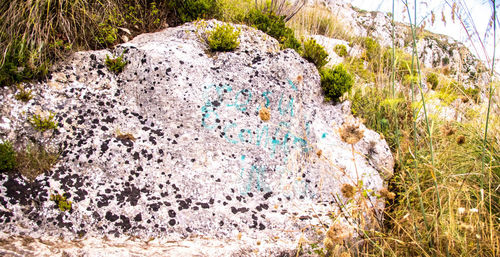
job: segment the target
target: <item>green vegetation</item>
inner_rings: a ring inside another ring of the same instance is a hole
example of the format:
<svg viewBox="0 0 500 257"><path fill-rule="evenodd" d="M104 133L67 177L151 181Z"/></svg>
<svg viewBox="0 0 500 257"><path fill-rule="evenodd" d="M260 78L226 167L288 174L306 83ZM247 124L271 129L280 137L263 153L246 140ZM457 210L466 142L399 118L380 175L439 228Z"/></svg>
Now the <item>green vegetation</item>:
<svg viewBox="0 0 500 257"><path fill-rule="evenodd" d="M303 48L301 52L302 57L303 57L310 62L315 64L318 69L321 69L328 61L328 54L321 45L317 43L315 39L311 38L309 39L303 43Z"/></svg>
<svg viewBox="0 0 500 257"><path fill-rule="evenodd" d="M375 81L375 73L372 71L365 68L364 62L362 59L354 57L349 57L344 60L344 65L346 69L347 70L352 74L360 79L360 82L365 82L369 83Z"/></svg>
<svg viewBox="0 0 500 257"><path fill-rule="evenodd" d="M341 44L339 44L334 47L334 48L335 53L340 57L346 57L348 55L346 46Z"/></svg>
<svg viewBox="0 0 500 257"><path fill-rule="evenodd" d="M231 51L237 48L239 44L238 38L240 34L240 29L236 29L229 24L225 24L221 25L217 24L214 30L208 32L207 40L209 47L212 51Z"/></svg>
<svg viewBox="0 0 500 257"><path fill-rule="evenodd" d="M431 73L427 75L427 84L428 82L431 86L431 89L434 90L436 89L439 84L439 82L438 77L436 73Z"/></svg>
<svg viewBox="0 0 500 257"><path fill-rule="evenodd" d="M272 13L264 13L255 9L250 11L245 19L245 22L250 25L253 26L269 35L274 38L277 39L283 49L290 48L300 52L301 43L295 38L295 34L293 30L287 27L283 16L278 16Z"/></svg>
<svg viewBox="0 0 500 257"><path fill-rule="evenodd" d="M0 145L0 171L2 172L9 171L13 170L16 166L16 153L13 148L11 143L8 141L3 141Z"/></svg>
<svg viewBox="0 0 500 257"><path fill-rule="evenodd" d="M170 6L176 11L182 22L188 22L193 21L199 19L204 19L212 17L216 18L220 16L221 10L220 6L217 0L175 0L170 2Z"/></svg>
<svg viewBox="0 0 500 257"><path fill-rule="evenodd" d="M46 117L41 117L43 116L39 114L35 114L27 120L36 130L43 132L52 129L57 129L58 124L55 122L54 117L55 119L55 114L50 112Z"/></svg>
<svg viewBox="0 0 500 257"><path fill-rule="evenodd" d="M97 49L110 46L121 42L123 36L132 36L142 33L156 30L163 26L160 21L175 25L180 18L176 14L168 1L134 0L113 0L91 1L63 0L59 1L37 0L31 1L13 0L6 4L0 5L0 52L6 53L0 57L0 87L7 86L23 81L42 78L47 74L48 69L52 63L66 56L73 51L78 50Z"/></svg>
<svg viewBox="0 0 500 257"><path fill-rule="evenodd" d="M342 64L341 64L329 69L323 69L320 71L321 79L321 87L325 96L325 101L332 101L337 102L342 95L350 90L354 84L354 80L351 74L348 73Z"/></svg>
<svg viewBox="0 0 500 257"><path fill-rule="evenodd" d="M32 90L26 90L23 85L19 85L17 86L18 92L15 96L16 100L23 101L23 102L27 102L33 98L32 94Z"/></svg>
<svg viewBox="0 0 500 257"><path fill-rule="evenodd" d="M37 176L49 170L56 164L60 154L55 151L50 151L46 149L42 146L37 144L31 144L26 146L26 149L17 152L17 165L15 170L30 180L34 180Z"/></svg>
<svg viewBox="0 0 500 257"><path fill-rule="evenodd" d="M105 64L109 71L113 72L113 73L117 74L122 72L127 63L124 59L123 61L123 54L119 56L111 58L107 55L106 54Z"/></svg>
<svg viewBox="0 0 500 257"><path fill-rule="evenodd" d="M58 208L61 212L67 211L71 211L72 207L72 202L68 200L66 196L58 194L51 194L50 196L50 200L56 203L56 204Z"/></svg>

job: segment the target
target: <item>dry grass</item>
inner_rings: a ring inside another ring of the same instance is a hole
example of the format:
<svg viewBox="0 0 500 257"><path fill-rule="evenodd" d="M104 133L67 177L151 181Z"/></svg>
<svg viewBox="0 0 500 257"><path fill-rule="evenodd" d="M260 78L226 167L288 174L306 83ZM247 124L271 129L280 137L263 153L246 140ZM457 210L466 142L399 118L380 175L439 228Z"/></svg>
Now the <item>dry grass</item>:
<svg viewBox="0 0 500 257"><path fill-rule="evenodd" d="M290 28L294 29L297 35L301 36L318 34L338 39L342 39L348 41L352 41L354 37L346 30L346 25L341 22L330 10L323 6L306 6L299 11L287 24Z"/></svg>
<svg viewBox="0 0 500 257"><path fill-rule="evenodd" d="M55 165L59 157L59 153L48 150L41 146L35 145L28 145L26 150L17 152L17 164L16 168L19 173L30 180L34 180L38 176L51 169L53 165Z"/></svg>

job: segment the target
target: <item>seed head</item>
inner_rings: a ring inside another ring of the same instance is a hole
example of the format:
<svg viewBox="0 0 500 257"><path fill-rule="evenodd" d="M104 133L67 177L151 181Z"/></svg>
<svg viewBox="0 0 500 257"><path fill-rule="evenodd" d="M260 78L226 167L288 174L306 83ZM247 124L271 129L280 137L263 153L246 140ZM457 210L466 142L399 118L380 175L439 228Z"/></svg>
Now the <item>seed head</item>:
<svg viewBox="0 0 500 257"><path fill-rule="evenodd" d="M356 190L352 185L348 184L343 184L341 190L342 195L347 198L351 198L355 195L356 191Z"/></svg>
<svg viewBox="0 0 500 257"><path fill-rule="evenodd" d="M342 140L347 143L353 145L360 141L363 137L364 135L364 131L358 127L360 126L356 124L345 124L347 125L343 125L340 129L340 135Z"/></svg>
<svg viewBox="0 0 500 257"><path fill-rule="evenodd" d="M465 136L461 135L457 137L457 144L460 145L464 144L465 142Z"/></svg>
<svg viewBox="0 0 500 257"><path fill-rule="evenodd" d="M395 198L396 194L392 192L391 192L386 188L382 188L379 192L382 197L392 200Z"/></svg>

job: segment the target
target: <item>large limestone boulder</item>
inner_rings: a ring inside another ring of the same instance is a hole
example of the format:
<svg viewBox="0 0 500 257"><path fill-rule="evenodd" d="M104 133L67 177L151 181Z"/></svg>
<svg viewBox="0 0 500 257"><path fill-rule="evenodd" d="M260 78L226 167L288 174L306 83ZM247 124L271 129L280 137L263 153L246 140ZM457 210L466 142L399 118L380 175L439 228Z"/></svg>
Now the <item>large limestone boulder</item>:
<svg viewBox="0 0 500 257"><path fill-rule="evenodd" d="M96 252L113 254L116 245L133 248L134 254L152 255L157 252L166 256L191 253L212 256L271 256L290 253L306 240L321 242L328 227L334 226L346 233L339 241L357 238L359 230L380 223L385 200L379 196L385 179L391 177L394 162L386 142L377 134L350 117L349 105L323 103L318 72L314 65L304 60L293 50L280 51L277 42L265 34L252 28L241 26L240 45L234 52L210 53L203 41L203 25L192 23L150 34L144 34L111 50L80 52L56 66L48 81L24 85L33 90L34 98L27 103L15 100L14 92L5 88L0 96L2 108L0 138L11 141L19 149L33 142L61 151L59 162L48 172L31 181L15 174L0 174L0 209L1 236L12 241L0 245L3 253L16 252L35 256L51 255L50 249L63 249L57 254L94 256ZM26 120L34 114L49 111L56 114L59 129L43 133L35 131ZM128 64L120 75L109 72L104 64L106 55L122 55ZM56 194L64 194L72 203L72 211L61 211L49 197ZM212 28L217 21L208 21L206 30ZM359 141L348 133L357 133Z"/></svg>

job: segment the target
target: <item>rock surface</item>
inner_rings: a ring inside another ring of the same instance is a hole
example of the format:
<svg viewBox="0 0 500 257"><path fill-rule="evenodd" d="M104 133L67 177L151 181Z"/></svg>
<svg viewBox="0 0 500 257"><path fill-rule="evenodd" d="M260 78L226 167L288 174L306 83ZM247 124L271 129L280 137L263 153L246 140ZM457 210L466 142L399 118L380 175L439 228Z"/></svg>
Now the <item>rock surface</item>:
<svg viewBox="0 0 500 257"><path fill-rule="evenodd" d="M263 33L241 25L240 46L235 52L211 53L200 38L200 26L192 23L151 34L143 34L111 51L78 52L55 68L48 82L24 86L33 89L34 98L27 103L15 100L14 93L6 90L0 95L1 115L0 139L12 141L18 150L33 142L61 151L60 160L54 168L30 182L16 174L0 174L0 220L2 237L23 236L69 240L80 238L126 237L144 240L155 238L175 242L200 238L221 242L230 241L223 256L273 256L292 252L301 238L322 240L316 229L326 229L335 219L349 230L355 230L356 221L347 213L361 212L379 218L385 202L375 195L384 187L383 177L391 177L394 162L386 142L376 133L363 127L365 136L352 147L340 139L339 128L349 122L350 109L347 104L324 104L316 67L291 50L280 51L276 41ZM43 133L35 131L27 121L33 113L55 112L59 129ZM109 72L104 64L106 55L122 55L128 64L120 75ZM51 194L64 194L72 203L72 211L61 212L49 198ZM341 189L346 183L359 188L351 201L342 195ZM67 255L91 254L92 247L68 252ZM270 121L263 121L260 114L268 110ZM1 245L0 253L6 254L14 250ZM209 21L206 25L209 30L217 21ZM368 193L368 198L361 197L363 192ZM341 211L339 204L346 204Z"/></svg>

